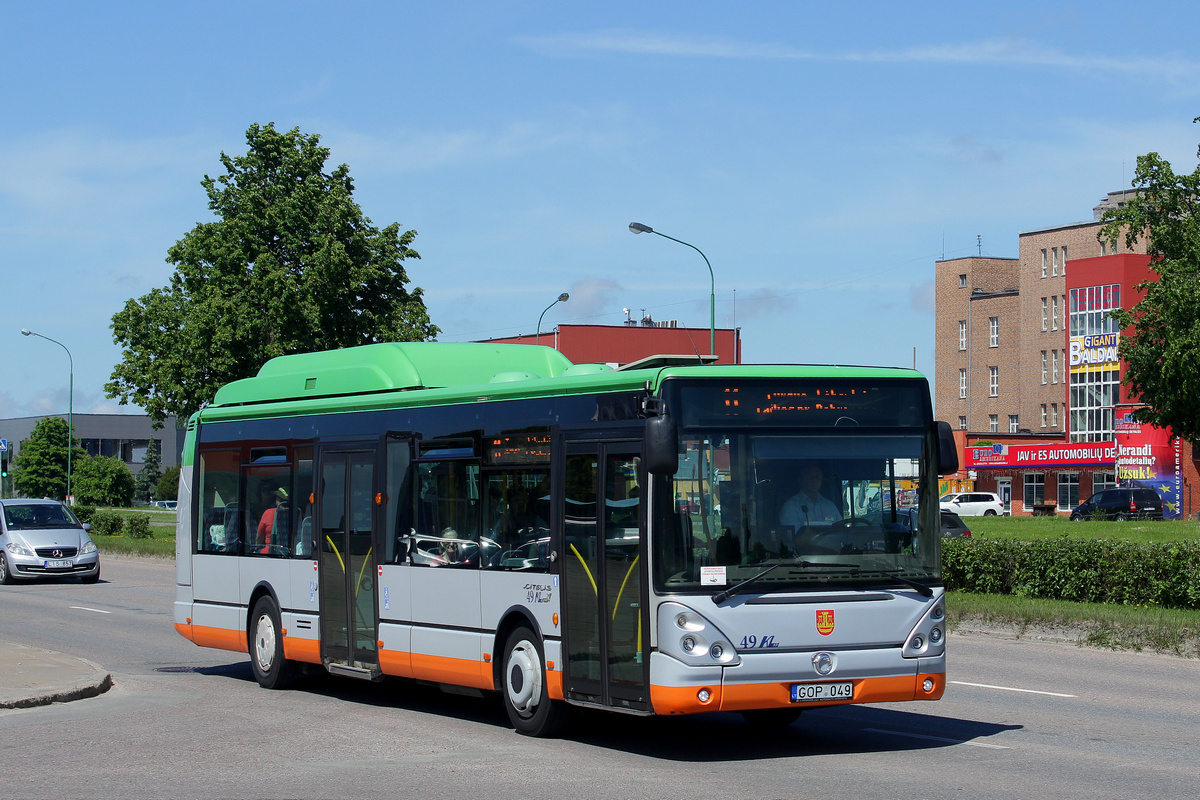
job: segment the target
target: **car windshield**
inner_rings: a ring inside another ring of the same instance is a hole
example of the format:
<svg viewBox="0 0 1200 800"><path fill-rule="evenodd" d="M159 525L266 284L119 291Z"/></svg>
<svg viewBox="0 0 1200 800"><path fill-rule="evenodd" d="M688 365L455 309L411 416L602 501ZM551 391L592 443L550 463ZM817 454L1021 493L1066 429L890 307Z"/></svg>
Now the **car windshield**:
<svg viewBox="0 0 1200 800"><path fill-rule="evenodd" d="M901 578L927 583L939 580L938 546L941 520L935 502L936 483L920 481L922 458L928 458L932 441L918 432L857 431L790 434L729 429L680 432L680 468L667 484L670 492L655 507L667 509L655 518L655 579L663 591L707 591L732 586L765 573L754 582L755 591L880 583Z"/></svg>
<svg viewBox="0 0 1200 800"><path fill-rule="evenodd" d="M81 524L68 509L58 504L39 503L39 504L4 505L5 525L11 530L45 529L56 528L80 528Z"/></svg>

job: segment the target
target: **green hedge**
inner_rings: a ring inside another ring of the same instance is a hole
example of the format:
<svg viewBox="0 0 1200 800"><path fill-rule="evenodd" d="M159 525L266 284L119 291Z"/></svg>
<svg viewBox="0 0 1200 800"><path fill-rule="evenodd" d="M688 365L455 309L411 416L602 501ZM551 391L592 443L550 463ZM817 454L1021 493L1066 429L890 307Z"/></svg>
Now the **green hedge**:
<svg viewBox="0 0 1200 800"><path fill-rule="evenodd" d="M1155 543L1141 544L1118 540L1082 540L1065 537L1024 542L992 539L955 539L943 541L943 577L948 589L961 592L1003 594L1046 599L1190 609L1200 609L1200 542Z"/></svg>
<svg viewBox="0 0 1200 800"><path fill-rule="evenodd" d="M92 528L91 532L93 535L106 536L115 536L120 535L124 525L122 518L118 515L110 511L98 510L92 514L91 521Z"/></svg>

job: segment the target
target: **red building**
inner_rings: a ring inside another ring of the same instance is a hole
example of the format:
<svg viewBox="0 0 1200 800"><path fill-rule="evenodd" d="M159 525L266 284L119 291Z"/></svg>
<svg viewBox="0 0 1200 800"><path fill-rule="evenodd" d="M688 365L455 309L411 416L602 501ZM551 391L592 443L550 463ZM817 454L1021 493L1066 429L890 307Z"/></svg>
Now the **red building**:
<svg viewBox="0 0 1200 800"><path fill-rule="evenodd" d="M1018 259L970 258L938 262L936 415L957 425L963 468L943 489L996 491L1012 514L1067 513L1095 491L1118 485L1149 485L1160 492L1166 516L1192 518L1200 498L1192 499L1192 488L1200 479L1192 445L1172 438L1170 433L1134 422L1131 415L1139 400L1121 382L1124 366L1116 353L1122 332L1108 316L1113 309L1133 307L1143 296L1135 287L1154 275L1145 253L1118 252L1118 243L1097 240L1102 211L1124 201L1124 194L1113 193L1095 211L1094 220L1021 233Z"/></svg>
<svg viewBox="0 0 1200 800"><path fill-rule="evenodd" d="M560 324L553 331L487 340L491 342L523 344L540 344L554 347L574 363L597 363L626 364L654 355L709 355L710 329L674 327L660 324L650 325L627 325L617 326ZM715 331L717 364L741 364L740 329L719 329Z"/></svg>

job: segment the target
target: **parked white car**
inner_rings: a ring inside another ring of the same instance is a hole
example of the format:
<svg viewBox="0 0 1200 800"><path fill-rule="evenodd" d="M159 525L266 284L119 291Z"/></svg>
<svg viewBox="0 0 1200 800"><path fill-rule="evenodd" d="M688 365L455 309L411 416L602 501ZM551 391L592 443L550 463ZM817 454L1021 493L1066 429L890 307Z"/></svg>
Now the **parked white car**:
<svg viewBox="0 0 1200 800"><path fill-rule="evenodd" d="M997 494L989 492L960 492L946 494L940 498L940 510L953 512L961 516L992 516L1005 514L1005 510L1002 502Z"/></svg>

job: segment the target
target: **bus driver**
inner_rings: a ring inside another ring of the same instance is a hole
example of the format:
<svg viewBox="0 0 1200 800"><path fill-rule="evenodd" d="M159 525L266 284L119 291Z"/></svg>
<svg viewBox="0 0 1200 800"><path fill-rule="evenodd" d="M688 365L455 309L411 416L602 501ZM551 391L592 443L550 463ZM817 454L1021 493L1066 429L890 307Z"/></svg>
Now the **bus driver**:
<svg viewBox="0 0 1200 800"><path fill-rule="evenodd" d="M801 469L798 478L800 491L784 502L780 510L779 517L780 524L792 526L793 530L798 533L808 526L830 525L843 519L842 514L835 503L819 494L824 478L821 468L815 464L808 464Z"/></svg>

